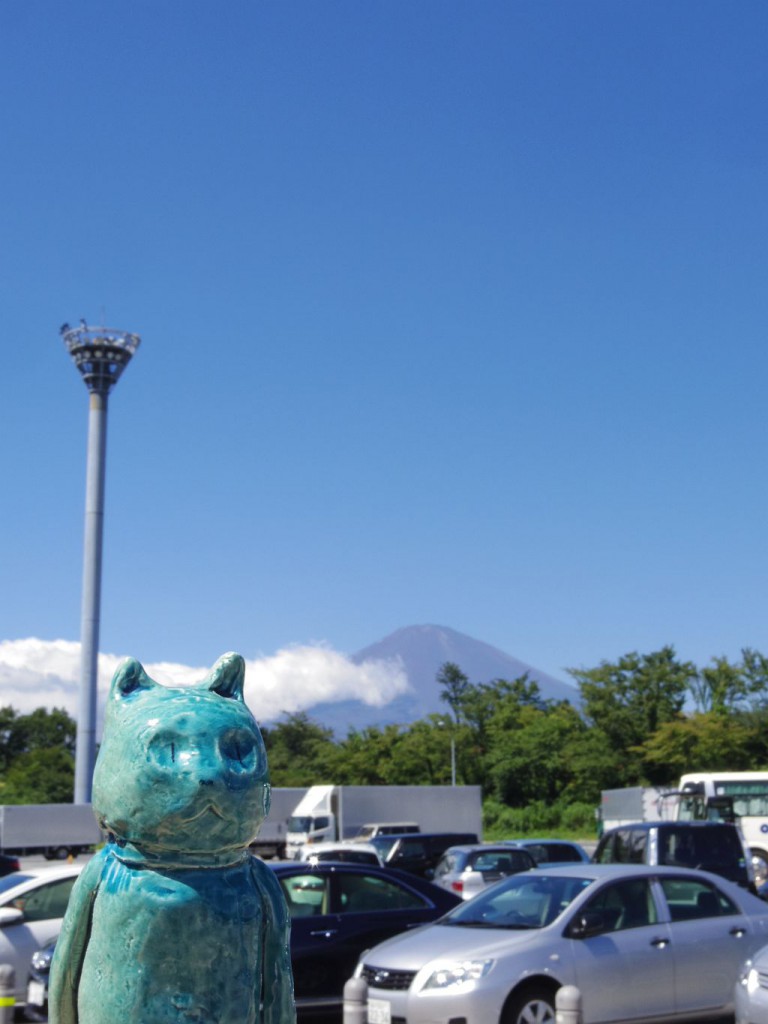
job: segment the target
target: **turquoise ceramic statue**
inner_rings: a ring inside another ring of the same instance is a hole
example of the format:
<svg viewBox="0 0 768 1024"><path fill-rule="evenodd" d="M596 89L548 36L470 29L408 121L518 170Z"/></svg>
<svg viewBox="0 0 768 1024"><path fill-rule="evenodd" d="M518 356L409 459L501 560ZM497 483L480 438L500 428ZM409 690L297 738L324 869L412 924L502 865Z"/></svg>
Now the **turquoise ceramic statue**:
<svg viewBox="0 0 768 1024"><path fill-rule="evenodd" d="M243 699L244 661L238 654L226 654L217 662L208 678L196 687L167 688L152 681L135 659L123 662L113 678L93 785L93 810L110 841L85 867L74 888L52 963L48 1018L55 1024L292 1024L295 1020L289 948L289 921L282 892L272 871L247 850L269 808L270 790L265 749L260 732Z"/></svg>

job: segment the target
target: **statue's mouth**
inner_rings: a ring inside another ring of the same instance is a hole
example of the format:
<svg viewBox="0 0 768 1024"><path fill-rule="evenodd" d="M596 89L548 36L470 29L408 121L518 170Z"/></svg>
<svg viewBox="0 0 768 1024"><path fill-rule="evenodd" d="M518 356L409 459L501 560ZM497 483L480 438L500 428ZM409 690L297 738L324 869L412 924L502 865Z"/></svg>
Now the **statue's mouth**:
<svg viewBox="0 0 768 1024"><path fill-rule="evenodd" d="M207 803L201 810L187 818L183 819L185 824L200 821L210 814L221 820L226 820L226 817L216 805L212 803Z"/></svg>

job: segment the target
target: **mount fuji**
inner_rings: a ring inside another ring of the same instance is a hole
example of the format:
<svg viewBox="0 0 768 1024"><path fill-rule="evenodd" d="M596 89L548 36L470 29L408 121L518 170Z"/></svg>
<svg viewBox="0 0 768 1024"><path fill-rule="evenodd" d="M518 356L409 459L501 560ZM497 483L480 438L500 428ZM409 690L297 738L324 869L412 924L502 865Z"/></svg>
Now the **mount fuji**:
<svg viewBox="0 0 768 1024"><path fill-rule="evenodd" d="M514 657L488 644L452 629L435 625L415 625L402 628L352 655L351 660L358 664L368 661L398 661L407 675L410 690L381 707L373 707L357 700L320 703L308 708L308 714L316 722L331 729L341 738L351 729L392 724L408 724L433 713L448 714L448 705L440 699L440 688L435 678L444 662L454 662L472 683L490 682L497 679L513 680L527 673L529 680L537 683L543 699L566 700L578 705L579 693L573 685L557 679Z"/></svg>

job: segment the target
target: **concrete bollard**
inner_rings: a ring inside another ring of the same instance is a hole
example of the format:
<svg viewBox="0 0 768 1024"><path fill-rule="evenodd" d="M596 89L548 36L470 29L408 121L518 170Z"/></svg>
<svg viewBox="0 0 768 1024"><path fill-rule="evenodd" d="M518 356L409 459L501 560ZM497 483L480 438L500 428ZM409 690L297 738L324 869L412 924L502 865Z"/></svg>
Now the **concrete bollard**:
<svg viewBox="0 0 768 1024"><path fill-rule="evenodd" d="M16 1004L15 995L15 971L12 965L6 964L0 964L0 1024L11 1024L14 1020Z"/></svg>
<svg viewBox="0 0 768 1024"><path fill-rule="evenodd" d="M577 987L570 985L565 985L558 990L555 996L556 1024L581 1024L582 1018L581 993Z"/></svg>
<svg viewBox="0 0 768 1024"><path fill-rule="evenodd" d="M367 1024L367 998L368 986L366 981L361 978L351 978L345 983L343 995L343 1024Z"/></svg>

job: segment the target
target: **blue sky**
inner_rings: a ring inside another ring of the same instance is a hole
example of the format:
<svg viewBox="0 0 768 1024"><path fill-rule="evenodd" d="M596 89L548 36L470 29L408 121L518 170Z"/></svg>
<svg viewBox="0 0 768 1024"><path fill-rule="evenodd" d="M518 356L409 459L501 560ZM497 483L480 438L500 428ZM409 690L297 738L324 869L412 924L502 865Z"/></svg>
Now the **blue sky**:
<svg viewBox="0 0 768 1024"><path fill-rule="evenodd" d="M3 159L0 228L4 370L0 379L5 494L0 515L0 701L37 651L37 688L59 677L43 654L79 639L87 394L57 335L62 321L100 323L140 333L143 345L110 399L101 650L154 663L207 667L227 648L259 661L296 645L348 654L407 624L436 622L475 636L553 675L668 643L699 664L750 645L767 653L765 412L768 227L766 107L768 12L766 4L646 0L336 0L283 2L174 0L5 0L0 9Z"/></svg>

